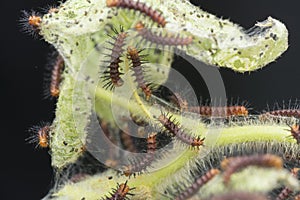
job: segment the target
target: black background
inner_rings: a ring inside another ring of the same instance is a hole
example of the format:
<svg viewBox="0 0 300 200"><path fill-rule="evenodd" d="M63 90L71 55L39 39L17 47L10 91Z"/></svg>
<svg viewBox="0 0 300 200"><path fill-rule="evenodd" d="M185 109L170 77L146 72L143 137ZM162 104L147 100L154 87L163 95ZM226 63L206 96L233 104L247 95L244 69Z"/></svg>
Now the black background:
<svg viewBox="0 0 300 200"><path fill-rule="evenodd" d="M21 33L18 24L21 9L29 10L39 8L43 8L56 2L48 0L27 0L23 1L1 1L1 60L1 77L0 81L1 91L1 124L0 128L1 166L1 176L0 199L41 199L51 187L53 180L52 170L50 166L50 157L46 151L34 149L32 145L26 144L24 139L28 137L26 130L42 121L49 121L53 120L55 106L53 101L43 99L43 79L44 67L47 62L46 58L50 48L44 41L34 40L29 36ZM279 59L265 68L254 73L241 75L226 69L220 70L224 80L228 97L239 98L248 101L254 110L262 110L266 105L289 100L299 98L300 52L300 26L299 22L300 16L299 7L297 1L262 0L247 1L235 0L222 1L218 0L201 0L192 2L199 4L204 9L219 16L230 19L246 28L250 28L258 21L262 21L270 15L284 22L290 32L289 42L290 46L288 51Z"/></svg>

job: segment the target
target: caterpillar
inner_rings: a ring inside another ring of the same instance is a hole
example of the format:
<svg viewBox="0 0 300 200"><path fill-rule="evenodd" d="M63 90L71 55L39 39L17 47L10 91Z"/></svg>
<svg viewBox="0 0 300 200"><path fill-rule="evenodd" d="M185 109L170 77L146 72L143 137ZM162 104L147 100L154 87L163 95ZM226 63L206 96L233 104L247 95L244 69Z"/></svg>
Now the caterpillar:
<svg viewBox="0 0 300 200"><path fill-rule="evenodd" d="M239 192L231 192L215 196L212 197L208 199L211 200L243 200L268 200L268 199L265 195L257 193L249 192L242 192L237 191Z"/></svg>
<svg viewBox="0 0 300 200"><path fill-rule="evenodd" d="M112 46L110 57L109 65L107 71L105 71L103 76L101 77L104 78L104 81L108 81L103 87L107 89L108 88L112 89L115 87L119 87L123 85L124 83L123 79L120 77L123 73L122 74L119 70L120 66L118 65L122 62L123 62L120 58L123 51L124 51L122 47L125 45L125 40L127 36L127 35L126 31L125 33L122 26L120 29L120 33L114 28L112 28L112 29L116 35L117 36L110 36L115 42L113 43L109 42Z"/></svg>
<svg viewBox="0 0 300 200"><path fill-rule="evenodd" d="M185 200L193 196L198 192L200 188L212 179L218 174L221 172L217 169L211 169L202 176L196 179L195 180L192 185L187 188L182 192L175 197L174 199L177 200Z"/></svg>
<svg viewBox="0 0 300 200"><path fill-rule="evenodd" d="M287 187L285 187L278 195L276 198L276 200L284 200L289 198L289 197L293 192L293 190L292 190ZM292 175L295 177L297 177L298 172L300 169L300 168L293 168L291 171Z"/></svg>
<svg viewBox="0 0 300 200"><path fill-rule="evenodd" d="M139 84L137 85L141 88L145 95L147 100L149 99L151 95L151 91L149 85L148 86L145 82L144 75L142 67L143 62L142 58L143 57L139 54L143 51L141 50L138 51L136 48L132 47L129 46L127 49L128 58L132 61L132 69L134 72L133 76L135 76L135 81Z"/></svg>
<svg viewBox="0 0 300 200"><path fill-rule="evenodd" d="M265 115L278 116L287 117L291 117L300 118L300 109L284 109L280 110L277 110L271 111L264 113Z"/></svg>
<svg viewBox="0 0 300 200"><path fill-rule="evenodd" d="M155 10L148 6L144 3L138 1L130 0L106 0L106 4L108 7L112 7L123 8L132 9L140 12L143 13L148 16L155 22L159 24L160 26L165 27L166 23L167 23L164 17L163 16L159 11Z"/></svg>
<svg viewBox="0 0 300 200"><path fill-rule="evenodd" d="M36 148L39 147L44 148L48 148L49 146L49 138L50 128L50 124L46 123L45 124L43 123L44 124L40 126L34 126L28 130L33 133L32 136L31 136L27 139L29 143L36 143Z"/></svg>
<svg viewBox="0 0 300 200"><path fill-rule="evenodd" d="M225 169L224 174L223 172L224 183L227 184L230 180L232 174L245 168L251 165L259 166L264 167L273 167L279 169L283 167L283 162L281 158L277 156L270 154L264 154L262 155L256 155L246 156L236 157L225 159L225 165L222 161L221 165L223 169Z"/></svg>
<svg viewBox="0 0 300 200"><path fill-rule="evenodd" d="M138 35L142 37L145 41L156 44L157 46L160 45L163 47L166 46L186 46L192 43L193 42L193 38L192 36L184 37L180 37L179 35L175 36L162 36L162 33L158 34L146 28L144 24L140 21L135 25L135 29L138 33Z"/></svg>
<svg viewBox="0 0 300 200"><path fill-rule="evenodd" d="M21 14L21 17L19 21L21 26L21 30L25 33L26 33L36 38L36 37L40 31L40 26L42 22L42 18L40 14L34 11L28 12L23 10Z"/></svg>
<svg viewBox="0 0 300 200"><path fill-rule="evenodd" d="M61 55L58 55L56 59L55 63L52 70L51 77L50 89L50 93L52 97L58 97L60 92L59 86L61 82L62 78L62 73L64 66L64 61Z"/></svg>
<svg viewBox="0 0 300 200"><path fill-rule="evenodd" d="M172 115L168 117L167 114L162 113L158 118L159 122L163 125L168 132L172 134L173 138L175 136L181 141L186 144L191 145L189 146L200 148L198 147L203 146L205 138L196 137L196 138L188 134L180 127L179 128L179 123L175 122L175 119L172 119Z"/></svg>
<svg viewBox="0 0 300 200"><path fill-rule="evenodd" d="M297 125L293 125L291 128L291 134L296 140L298 145L299 143L300 145L300 128L298 123Z"/></svg>
<svg viewBox="0 0 300 200"><path fill-rule="evenodd" d="M111 197L106 197L101 199L106 200L125 200L130 199L126 196L130 195L131 196L135 195L132 193L130 193L130 191L136 189L134 188L130 188L127 184L127 180L125 183L117 184L117 188L115 189L110 193Z"/></svg>
<svg viewBox="0 0 300 200"><path fill-rule="evenodd" d="M182 111L187 111L188 109L188 102L179 95L179 93L173 93L169 98L170 102L172 103Z"/></svg>
<svg viewBox="0 0 300 200"><path fill-rule="evenodd" d="M153 162L156 148L157 146L157 142L156 138L157 134L155 133L151 133L147 138L147 152L145 156L140 159L135 159L137 160L133 161L131 165L125 166L123 168L123 173L125 176L129 176L133 175L135 176L137 172L140 173L148 167Z"/></svg>
<svg viewBox="0 0 300 200"><path fill-rule="evenodd" d="M188 110L190 112L197 113L203 116L208 117L214 116L221 117L240 116L248 116L248 111L246 107L242 106L237 106L219 107L201 106L195 106L193 107L189 107Z"/></svg>

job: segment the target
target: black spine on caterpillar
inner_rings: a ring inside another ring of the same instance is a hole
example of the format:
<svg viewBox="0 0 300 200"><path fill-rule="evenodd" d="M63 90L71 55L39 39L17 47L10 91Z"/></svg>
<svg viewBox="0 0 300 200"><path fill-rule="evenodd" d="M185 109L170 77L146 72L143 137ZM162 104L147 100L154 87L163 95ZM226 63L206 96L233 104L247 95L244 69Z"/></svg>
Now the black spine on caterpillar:
<svg viewBox="0 0 300 200"><path fill-rule="evenodd" d="M106 0L106 4L108 7L112 7L123 8L132 9L140 12L143 13L148 16L155 22L159 24L160 26L165 27L166 23L167 23L165 19L162 15L162 13L156 10L155 10L148 6L144 3L138 1L130 0Z"/></svg>
<svg viewBox="0 0 300 200"><path fill-rule="evenodd" d="M112 89L115 87L119 87L123 85L124 83L123 79L120 77L122 74L119 70L120 66L118 65L122 62L124 62L119 58L121 57L123 52L124 52L123 46L125 45L125 40L127 36L127 35L126 31L125 33L122 27L121 28L120 33L114 28L111 29L115 32L116 36L109 36L116 42L111 43L111 42L108 43L112 45L112 47L110 56L109 65L107 71L105 71L103 76L102 77L107 82L104 86L104 88L108 88Z"/></svg>
<svg viewBox="0 0 300 200"><path fill-rule="evenodd" d="M193 196L198 192L200 188L212 179L218 174L221 172L217 169L212 169L210 170L202 176L196 179L195 180L192 184L174 198L176 200L185 200Z"/></svg>
<svg viewBox="0 0 300 200"><path fill-rule="evenodd" d="M142 65L145 61L143 59L144 55L140 55L140 53L144 50L137 50L136 48L132 47L128 47L127 50L128 58L131 60L132 64L132 69L134 73L133 76L135 77L135 81L138 83L138 87L140 87L143 91L146 96L147 101L149 99L151 95L151 91L149 85L147 85L145 81L144 74L143 70Z"/></svg>
<svg viewBox="0 0 300 200"><path fill-rule="evenodd" d="M186 46L192 43L193 42L193 38L192 36L184 37L180 37L179 35L175 36L162 36L162 33L156 34L158 33L153 32L147 28L145 26L142 22L138 22L135 26L135 29L142 38L146 41L157 45L161 45L162 47L167 46Z"/></svg>
<svg viewBox="0 0 300 200"><path fill-rule="evenodd" d="M159 117L158 119L160 123L164 126L167 131L171 133L173 137L175 136L181 141L186 144L190 145L190 146L199 148L199 147L204 145L204 142L205 138L196 137L198 138L196 138L186 133L179 125L180 124L176 122L175 119L172 119L172 115L171 114L168 118L167 114L162 113Z"/></svg>
<svg viewBox="0 0 300 200"><path fill-rule="evenodd" d="M157 134L156 133L152 133L148 136L147 141L147 153L141 159L137 159L133 161L132 162L130 165L126 166L123 167L123 174L126 176L136 175L136 173L142 173L146 168L150 166L153 161L155 157L155 153L157 145L157 141L156 138Z"/></svg>

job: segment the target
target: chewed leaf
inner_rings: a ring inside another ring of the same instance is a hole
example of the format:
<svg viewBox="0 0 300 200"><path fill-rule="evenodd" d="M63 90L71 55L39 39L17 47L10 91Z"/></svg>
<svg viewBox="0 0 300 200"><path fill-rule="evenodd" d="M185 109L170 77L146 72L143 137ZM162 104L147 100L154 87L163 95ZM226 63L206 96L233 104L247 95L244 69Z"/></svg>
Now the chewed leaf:
<svg viewBox="0 0 300 200"><path fill-rule="evenodd" d="M253 28L246 31L238 25L231 22L229 20L221 19L198 8L187 1L176 0L172 1L142 0L140 4L146 3L151 9L160 11L166 18L166 22L164 30L171 34L181 37L193 37L193 42L189 46L186 51L188 55L206 63L217 66L230 68L235 71L242 72L253 71L263 67L278 58L288 47L288 32L284 24L269 16L265 21L256 23ZM142 17L137 17L138 10L132 12L127 9L121 9L117 10L117 14L113 12L111 7L107 7L105 1L77 1L67 1L62 8L56 13L52 13L44 16L40 27L41 33L47 41L60 49L64 49L64 54L68 54L67 48L63 48L60 41L67 39L74 39L81 36L85 36L84 43L91 43L86 37L101 30L100 36L102 42L106 39L104 33L107 25L114 25L121 24L125 29L133 28ZM146 19L144 16L143 21L155 28L155 24L151 23L151 19ZM184 47L177 47L181 49Z"/></svg>

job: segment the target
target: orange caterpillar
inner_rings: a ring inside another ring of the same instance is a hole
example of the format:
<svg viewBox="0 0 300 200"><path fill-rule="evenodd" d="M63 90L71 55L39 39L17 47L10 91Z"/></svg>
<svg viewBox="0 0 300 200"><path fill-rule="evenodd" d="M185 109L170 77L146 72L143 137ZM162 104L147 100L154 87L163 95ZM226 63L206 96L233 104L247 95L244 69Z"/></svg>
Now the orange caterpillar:
<svg viewBox="0 0 300 200"><path fill-rule="evenodd" d="M128 195L132 196L135 194L131 193L130 192L130 191L136 189L134 188L130 188L127 184L127 180L125 183L117 184L117 188L115 190L114 188L111 194L110 192L111 196L112 197L109 197L105 196L107 197L101 199L105 200L123 200L128 199Z"/></svg>
<svg viewBox="0 0 300 200"><path fill-rule="evenodd" d="M21 19L19 21L23 32L28 33L28 34L34 36L35 38L40 31L40 26L42 22L42 17L37 12L33 11L29 12L25 11L22 11Z"/></svg>
<svg viewBox="0 0 300 200"><path fill-rule="evenodd" d="M177 108L178 108L182 111L187 111L188 109L188 102L184 99L177 93L173 93L170 97L169 99L171 103L175 104Z"/></svg>
<svg viewBox="0 0 300 200"><path fill-rule="evenodd" d="M106 4L108 7L112 7L123 8L132 9L140 12L143 13L148 16L155 22L162 26L163 27L165 27L166 23L167 23L165 19L159 11L155 10L148 6L144 3L138 1L130 0L106 0Z"/></svg>
<svg viewBox="0 0 300 200"><path fill-rule="evenodd" d="M62 79L62 72L64 68L64 61L61 55L58 55L56 59L55 63L53 67L51 75L50 92L51 96L56 97L58 97L60 92L60 91L59 87Z"/></svg>
<svg viewBox="0 0 300 200"><path fill-rule="evenodd" d="M252 165L264 167L273 167L279 169L283 167L283 162L281 158L277 156L269 154L265 154L263 155L257 155L245 156L228 158L223 161L222 161L221 165L224 170L225 170L223 174L224 179L224 183L227 184L230 180L232 174L245 168Z"/></svg>
<svg viewBox="0 0 300 200"><path fill-rule="evenodd" d="M157 135L156 133L152 133L148 136L147 141L147 152L145 156L140 159L137 159L133 161L131 165L127 166L124 166L123 173L125 176L129 176L134 175L134 177L136 173L140 173L150 166L154 159L154 157L157 145L156 135Z"/></svg>
<svg viewBox="0 0 300 200"><path fill-rule="evenodd" d="M276 110L264 113L266 115L275 116L290 117L300 118L300 109L284 109L280 110Z"/></svg>
<svg viewBox="0 0 300 200"><path fill-rule="evenodd" d="M112 89L115 87L119 87L123 85L124 83L123 79L120 77L122 74L119 70L120 66L118 65L123 61L120 59L123 52L123 47L125 44L125 40L127 36L127 35L126 31L125 33L122 27L121 28L120 33L115 29L113 27L113 30L116 35L117 36L109 36L114 40L113 44L112 42L107 42L112 45L111 52L110 56L109 65L104 73L102 77L106 83L105 82L104 88L108 88Z"/></svg>
<svg viewBox="0 0 300 200"><path fill-rule="evenodd" d="M179 35L175 36L163 36L160 34L153 32L149 29L148 30L142 22L138 22L135 26L135 29L138 33L143 39L144 40L151 43L152 44L153 43L157 45L162 45L162 47L167 46L186 46L192 43L193 42L193 38L192 36L186 37L180 37Z"/></svg>
<svg viewBox="0 0 300 200"><path fill-rule="evenodd" d="M201 106L193 106L195 107L189 107L187 111L197 113L206 117L213 117L211 116L217 117L221 117L240 116L248 116L248 111L246 107L242 106L237 106L219 107Z"/></svg>
<svg viewBox="0 0 300 200"><path fill-rule="evenodd" d="M158 119L160 123L164 126L167 131L173 135L171 136L176 136L179 140L186 144L190 145L190 146L199 148L199 147L204 145L204 142L205 138L195 137L191 136L191 135L186 133L179 125L176 121L175 123L175 119L172 119L172 115L168 117L167 114L162 113L164 114L160 115Z"/></svg>
<svg viewBox="0 0 300 200"><path fill-rule="evenodd" d="M36 126L32 127L29 131L33 133L33 135L28 138L29 143L36 143L36 147L47 148L49 147L49 141L50 125L48 124L43 125L45 126Z"/></svg>
<svg viewBox="0 0 300 200"><path fill-rule="evenodd" d="M151 91L149 86L145 83L144 75L142 67L142 63L145 62L142 60L142 56L140 55L141 49L139 52L136 48L132 47L128 47L127 49L128 57L132 62L132 69L134 72L135 80L138 84L138 85L142 90L146 96L147 101L149 99L151 95Z"/></svg>
<svg viewBox="0 0 300 200"><path fill-rule="evenodd" d="M34 26L32 27L38 28L40 25L42 21L41 17L39 16L31 15L33 16L29 16L28 21L29 25Z"/></svg>

